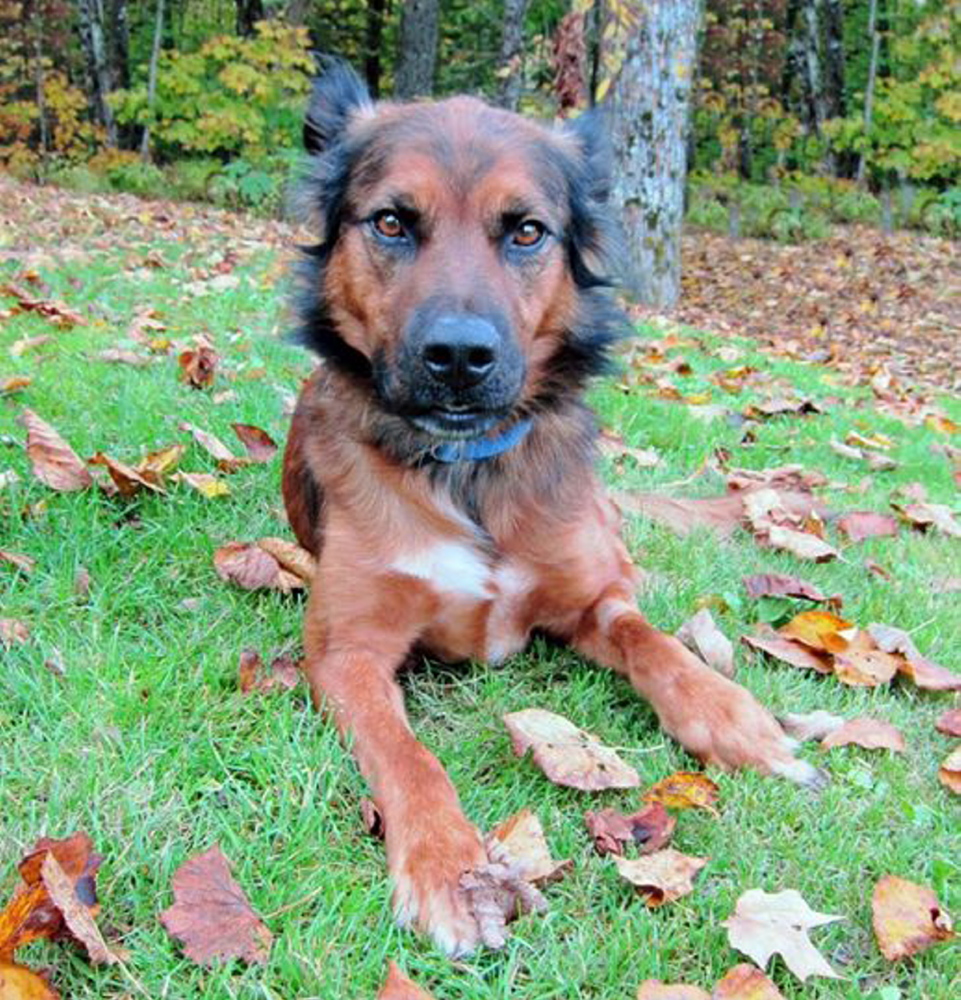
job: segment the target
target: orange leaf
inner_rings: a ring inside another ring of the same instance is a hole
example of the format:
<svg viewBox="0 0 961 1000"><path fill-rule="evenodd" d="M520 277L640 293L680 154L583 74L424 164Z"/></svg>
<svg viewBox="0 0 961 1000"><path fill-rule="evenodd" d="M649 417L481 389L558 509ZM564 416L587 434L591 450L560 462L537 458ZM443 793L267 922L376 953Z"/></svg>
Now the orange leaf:
<svg viewBox="0 0 961 1000"><path fill-rule="evenodd" d="M710 1000L784 1000L783 995L766 975L753 965L742 963L729 970L715 986Z"/></svg>
<svg viewBox="0 0 961 1000"><path fill-rule="evenodd" d="M710 994L696 986L684 984L670 984L654 979L649 979L642 982L638 990L636 1000L711 1000Z"/></svg>
<svg viewBox="0 0 961 1000"><path fill-rule="evenodd" d="M643 796L645 802L658 802L667 807L681 810L691 808L700 808L717 815L716 803L719 795L718 786L704 774L697 772L682 772L675 773L652 786Z"/></svg>
<svg viewBox="0 0 961 1000"><path fill-rule="evenodd" d="M402 973L396 963L390 961L388 968L388 975L378 995L376 1000L433 1000L430 994L418 987Z"/></svg>
<svg viewBox="0 0 961 1000"><path fill-rule="evenodd" d="M269 462L274 456L278 450L277 445L267 432L256 426L242 423L232 423L231 427L246 449L250 460L256 463L262 463Z"/></svg>
<svg viewBox="0 0 961 1000"><path fill-rule="evenodd" d="M552 858L541 824L537 816L525 808L498 825L492 832L492 836L501 843L508 857L518 868L522 877L527 881L539 885L554 881L562 877L574 865L571 859L559 861Z"/></svg>
<svg viewBox="0 0 961 1000"><path fill-rule="evenodd" d="M944 786L956 794L961 795L961 745L944 760L939 769L939 779Z"/></svg>
<svg viewBox="0 0 961 1000"><path fill-rule="evenodd" d="M834 653L847 649L850 640L840 633L853 627L852 623L824 610L812 610L800 613L778 630L781 635L798 640L812 649Z"/></svg>
<svg viewBox="0 0 961 1000"><path fill-rule="evenodd" d="M886 959L895 961L911 956L953 936L951 919L942 909L934 893L928 888L892 875L885 875L875 886L872 898L872 922L879 948Z"/></svg>
<svg viewBox="0 0 961 1000"><path fill-rule="evenodd" d="M73 450L54 428L29 409L24 409L21 421L27 429L26 448L35 476L52 489L63 492L82 490L93 485L93 480L88 470Z"/></svg>
<svg viewBox="0 0 961 1000"><path fill-rule="evenodd" d="M939 717L935 725L937 730L946 735L956 737L961 737L961 708L954 708L946 711Z"/></svg>
<svg viewBox="0 0 961 1000"><path fill-rule="evenodd" d="M660 802L655 802L630 815L626 815L612 808L604 809L597 813L586 811L584 819L598 854L623 854L625 845L635 846L642 853L652 853L665 847L670 840L676 821Z"/></svg>
<svg viewBox="0 0 961 1000"><path fill-rule="evenodd" d="M898 672L900 663L899 658L881 650L867 631L858 629L845 649L835 653L833 665L834 673L842 683L854 686L872 687L889 682Z"/></svg>
<svg viewBox="0 0 961 1000"><path fill-rule="evenodd" d="M786 638L764 625L757 635L742 635L742 642L765 653L776 659L802 669L811 669L822 674L830 674L832 670L831 662L828 654L809 649L806 645L793 639Z"/></svg>
<svg viewBox="0 0 961 1000"><path fill-rule="evenodd" d="M40 975L25 967L5 961L0 957L0 1000L61 1000L61 995L50 987L46 980Z"/></svg>

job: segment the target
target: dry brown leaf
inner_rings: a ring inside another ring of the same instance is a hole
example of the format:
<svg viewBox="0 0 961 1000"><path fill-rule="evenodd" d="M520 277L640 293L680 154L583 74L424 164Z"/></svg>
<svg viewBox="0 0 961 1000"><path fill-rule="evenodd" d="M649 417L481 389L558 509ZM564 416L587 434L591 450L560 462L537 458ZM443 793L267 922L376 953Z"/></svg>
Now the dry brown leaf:
<svg viewBox="0 0 961 1000"><path fill-rule="evenodd" d="M663 464L662 459L654 449L641 449L627 445L619 435L607 429L602 429L598 439L598 444L601 455L612 459L616 468L622 468L625 459L630 459L640 468L653 468Z"/></svg>
<svg viewBox="0 0 961 1000"><path fill-rule="evenodd" d="M630 815L626 815L612 808L607 808L597 813L586 811L584 819L598 854L623 854L625 846L632 845L642 853L652 853L665 847L670 841L676 822L661 803L655 802Z"/></svg>
<svg viewBox="0 0 961 1000"><path fill-rule="evenodd" d="M936 729L943 734L954 737L961 737L961 707L946 710L938 719L935 724Z"/></svg>
<svg viewBox="0 0 961 1000"><path fill-rule="evenodd" d="M194 388L199 389L207 388L213 384L219 360L219 354L209 346L199 346L182 352L178 357L181 379Z"/></svg>
<svg viewBox="0 0 961 1000"><path fill-rule="evenodd" d="M161 483L163 478L177 466L187 447L181 444L174 444L150 452L135 466L137 472L146 479L155 483Z"/></svg>
<svg viewBox="0 0 961 1000"><path fill-rule="evenodd" d="M21 420L27 431L26 450L31 462L34 475L50 488L62 492L78 491L93 486L93 480L85 465L55 429L29 409L24 409Z"/></svg>
<svg viewBox="0 0 961 1000"><path fill-rule="evenodd" d="M102 362L124 364L135 367L143 367L152 364L155 360L152 356L139 354L131 350L120 348L109 348L101 351L97 354L97 359Z"/></svg>
<svg viewBox="0 0 961 1000"><path fill-rule="evenodd" d="M204 473L176 472L170 478L175 482L184 483L207 498L212 499L230 495L231 491L228 483L218 478L214 474Z"/></svg>
<svg viewBox="0 0 961 1000"><path fill-rule="evenodd" d="M120 461L98 451L93 458L88 460L88 464L106 467L111 479L121 495L126 498L133 497L143 489L160 494L165 492L161 486L143 476L134 468Z"/></svg>
<svg viewBox="0 0 961 1000"><path fill-rule="evenodd" d="M25 624L18 620L14 619L0 618L0 644L9 646L15 643L22 644L27 642L30 637L30 630Z"/></svg>
<svg viewBox="0 0 961 1000"><path fill-rule="evenodd" d="M835 675L843 683L854 686L872 687L889 682L899 670L899 658L880 649L869 633L861 629L857 629L846 648L834 655L833 668Z"/></svg>
<svg viewBox="0 0 961 1000"><path fill-rule="evenodd" d="M677 809L700 808L717 815L716 805L719 795L719 788L712 780L702 773L681 771L675 773L653 785L642 797L645 802L658 802L667 807Z"/></svg>
<svg viewBox="0 0 961 1000"><path fill-rule="evenodd" d="M634 859L628 859L615 855L614 860L621 876L630 882L644 898L649 907L655 908L675 900L693 891L693 878L708 862L710 858L689 856L670 848Z"/></svg>
<svg viewBox="0 0 961 1000"><path fill-rule="evenodd" d="M780 954L788 968L803 982L811 975L840 978L809 940L807 933L809 929L838 920L843 917L813 911L795 889L770 894L758 889L751 889L741 895L737 901L734 913L721 925L727 927L730 945L745 954L763 969L773 954Z"/></svg>
<svg viewBox="0 0 961 1000"><path fill-rule="evenodd" d="M0 395L12 395L28 387L32 382L32 378L28 376L10 376L0 379Z"/></svg>
<svg viewBox="0 0 961 1000"><path fill-rule="evenodd" d="M837 653L847 648L850 640L847 634L854 627L853 623L839 617L830 612L822 610L813 610L799 613L777 631L780 635L798 641L815 650L823 652Z"/></svg>
<svg viewBox="0 0 961 1000"><path fill-rule="evenodd" d="M756 635L744 635L741 641L753 648L761 650L773 658L801 669L811 669L823 674L830 674L832 669L830 656L809 648L801 642L780 635L768 626L761 626Z"/></svg>
<svg viewBox="0 0 961 1000"><path fill-rule="evenodd" d="M921 502L905 505L900 505L892 502L891 505L902 518L913 527L923 531L933 528L951 537L961 537L961 526L955 518L952 510L948 505Z"/></svg>
<svg viewBox="0 0 961 1000"><path fill-rule="evenodd" d="M187 860L178 868L173 878L174 904L159 916L167 932L184 943L184 955L201 965L219 958L241 958L247 962L266 963L273 935L252 909L241 888L231 875L229 863L217 844L206 851Z"/></svg>
<svg viewBox="0 0 961 1000"><path fill-rule="evenodd" d="M961 746L959 746L943 761L939 769L939 781L953 793L961 795Z"/></svg>
<svg viewBox="0 0 961 1000"><path fill-rule="evenodd" d="M710 995L704 990L692 985L682 984L670 984L654 979L649 979L642 982L638 990L636 1000L711 1000Z"/></svg>
<svg viewBox="0 0 961 1000"><path fill-rule="evenodd" d="M433 1000L431 995L417 986L403 974L395 963L391 961L388 966L388 972L387 977L378 995L376 1000Z"/></svg>
<svg viewBox="0 0 961 1000"><path fill-rule="evenodd" d="M819 535L806 530L806 515L800 516L789 511L784 504L780 493L770 487L747 492L744 497L745 515L757 541L762 544L787 551L800 558L821 562L836 558L839 553Z"/></svg>
<svg viewBox="0 0 961 1000"><path fill-rule="evenodd" d="M679 628L675 635L680 641L712 668L727 677L732 677L735 671L733 646L729 639L721 632L707 608L702 608Z"/></svg>
<svg viewBox="0 0 961 1000"><path fill-rule="evenodd" d="M574 865L571 859L558 861L551 857L542 826L537 816L525 808L495 827L490 835L500 842L509 859L516 864L525 880L538 885L552 882L562 877Z"/></svg>
<svg viewBox="0 0 961 1000"><path fill-rule="evenodd" d="M892 626L875 623L867 626L867 631L880 649L899 656L898 667L899 672L910 679L916 686L928 690L961 690L961 675L955 674L922 655L907 632Z"/></svg>
<svg viewBox="0 0 961 1000"><path fill-rule="evenodd" d="M835 598L829 598L816 587L796 577L778 573L763 573L743 577L742 581L750 597L757 599L765 596L801 598L817 603L841 603Z"/></svg>
<svg viewBox="0 0 961 1000"><path fill-rule="evenodd" d="M534 761L552 782L559 785L590 791L608 788L636 788L640 781L637 772L623 761L615 752L602 746L594 736L576 727L566 718L543 709L531 708L505 715L502 720L510 733L514 752L521 757L530 749Z"/></svg>
<svg viewBox="0 0 961 1000"><path fill-rule="evenodd" d="M710 1000L784 1000L783 995L763 972L748 963L741 963L729 970L721 980L715 985Z"/></svg>
<svg viewBox="0 0 961 1000"><path fill-rule="evenodd" d="M0 563L7 563L16 567L25 573L29 574L35 568L36 562L33 558L27 555L6 550L0 548Z"/></svg>
<svg viewBox="0 0 961 1000"><path fill-rule="evenodd" d="M279 448L267 432L256 426L242 423L232 423L231 426L234 432L246 449L250 460L255 463L265 463L270 461L274 456Z"/></svg>
<svg viewBox="0 0 961 1000"><path fill-rule="evenodd" d="M723 496L697 499L677 499L650 493L637 493L622 491L613 491L611 495L623 510L657 521L682 536L702 527L716 530L722 535L730 535L740 523L743 512L743 498L737 494L728 494Z"/></svg>
<svg viewBox="0 0 961 1000"><path fill-rule="evenodd" d="M305 584L301 577L284 569L276 558L257 543L229 543L218 548L214 554L215 569L221 578L248 590L273 589L286 593L303 588Z"/></svg>
<svg viewBox="0 0 961 1000"><path fill-rule="evenodd" d="M261 657L255 650L245 649L240 654L238 669L238 686L241 692L245 694L250 693L256 689L261 667Z"/></svg>
<svg viewBox="0 0 961 1000"><path fill-rule="evenodd" d="M256 544L263 550L273 556L284 570L299 578L304 584L309 586L316 574L317 562L313 555L295 543L276 537L268 536L258 540Z"/></svg>
<svg viewBox="0 0 961 1000"><path fill-rule="evenodd" d="M297 664L290 657L282 656L275 658L268 669L264 670L260 656L255 650L245 649L240 654L238 669L238 687L242 693L249 694L255 691L265 693L278 688L289 690L296 686L300 679L301 673Z"/></svg>
<svg viewBox="0 0 961 1000"><path fill-rule="evenodd" d="M894 726L884 721L860 717L848 721L825 737L821 743L822 747L829 748L852 744L868 749L887 749L898 752L904 752L905 744L903 734Z"/></svg>
<svg viewBox="0 0 961 1000"><path fill-rule="evenodd" d="M69 936L83 944L93 964L115 964L119 959L107 946L95 922L91 907L80 894L80 887L76 880L70 878L58 862L54 851L45 851L40 870L42 881L51 902L59 911Z"/></svg>
<svg viewBox="0 0 961 1000"><path fill-rule="evenodd" d="M773 548L785 551L799 558L816 562L824 562L837 558L839 554L834 547L816 535L787 526L772 524L766 528L766 539Z"/></svg>
<svg viewBox="0 0 961 1000"><path fill-rule="evenodd" d="M50 335L47 334L20 338L12 344L9 350L10 355L14 357L20 357L29 352L54 340Z"/></svg>
<svg viewBox="0 0 961 1000"><path fill-rule="evenodd" d="M786 733L790 736L802 742L814 740L821 740L842 727L846 721L842 717L822 710L817 710L811 713L803 714L788 714L780 716L778 720Z"/></svg>
<svg viewBox="0 0 961 1000"><path fill-rule="evenodd" d="M896 536L900 527L897 520L894 516L867 511L856 511L842 515L837 522L838 529L845 534L852 543L856 543L870 537Z"/></svg>
<svg viewBox="0 0 961 1000"><path fill-rule="evenodd" d="M61 995L50 987L49 983L39 974L25 967L0 959L0 1000L61 1000Z"/></svg>
<svg viewBox="0 0 961 1000"><path fill-rule="evenodd" d="M872 897L872 922L878 946L886 959L896 961L913 955L954 936L950 917L941 907L934 893L928 888L892 875L885 875L876 883Z"/></svg>
<svg viewBox="0 0 961 1000"><path fill-rule="evenodd" d="M187 421L183 421L178 425L181 430L189 432L198 444L203 448L215 459L220 470L229 473L235 471L251 463L249 459L236 457L219 438Z"/></svg>

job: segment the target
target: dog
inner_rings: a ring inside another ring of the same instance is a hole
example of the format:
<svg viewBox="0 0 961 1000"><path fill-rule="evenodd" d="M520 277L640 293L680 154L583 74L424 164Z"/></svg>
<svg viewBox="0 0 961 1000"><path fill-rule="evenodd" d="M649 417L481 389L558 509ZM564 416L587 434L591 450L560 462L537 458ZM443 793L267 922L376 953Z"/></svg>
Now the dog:
<svg viewBox="0 0 961 1000"><path fill-rule="evenodd" d="M619 532L621 516L594 473L596 424L582 397L589 379L605 370L610 347L627 326L612 297L609 270L614 232L608 200L611 176L602 120L592 111L558 127L540 124L466 96L430 103L374 103L353 71L338 65L316 80L303 129L310 164L303 197L321 232L299 266L301 340L323 359L299 396L286 446L282 488L289 521L301 545L319 557L304 624L305 669L315 704L329 712L350 744L382 816L395 911L403 924L414 924L455 957L504 938L476 912L464 876L491 868L488 851L439 761L416 739L408 723L396 674L414 648L446 661L502 660L522 650L537 629L625 677L653 707L664 730L707 766L751 769L812 785L818 770L798 758L775 718L745 689L712 670L674 638L654 628L636 608L637 573Z"/></svg>

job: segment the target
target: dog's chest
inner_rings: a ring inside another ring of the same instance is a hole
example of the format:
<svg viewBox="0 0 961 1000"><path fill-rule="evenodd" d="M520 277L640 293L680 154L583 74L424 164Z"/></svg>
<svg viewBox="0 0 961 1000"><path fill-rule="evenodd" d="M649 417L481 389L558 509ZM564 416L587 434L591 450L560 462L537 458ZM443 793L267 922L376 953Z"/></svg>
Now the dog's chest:
<svg viewBox="0 0 961 1000"><path fill-rule="evenodd" d="M529 567L510 559L492 560L478 547L459 541L444 541L419 551L402 555L394 560L391 567L394 571L428 583L440 599L438 611L423 637L423 643L435 654L446 659L476 658L497 662L526 646L529 628L524 611L525 599L535 587L535 575Z"/></svg>

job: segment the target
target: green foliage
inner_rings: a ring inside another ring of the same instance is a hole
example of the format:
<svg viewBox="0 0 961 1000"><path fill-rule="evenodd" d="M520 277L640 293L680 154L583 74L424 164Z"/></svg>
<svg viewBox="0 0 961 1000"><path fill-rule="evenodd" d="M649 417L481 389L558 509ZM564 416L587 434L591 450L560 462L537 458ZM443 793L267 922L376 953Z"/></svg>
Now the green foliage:
<svg viewBox="0 0 961 1000"><path fill-rule="evenodd" d="M165 159L192 154L253 159L298 143L304 102L315 67L310 53L307 30L272 21L258 22L256 36L249 38L222 36L211 39L195 52L165 51L160 56L155 101L150 107L146 82L130 90L114 92L112 101L118 122L150 127L152 142Z"/></svg>

